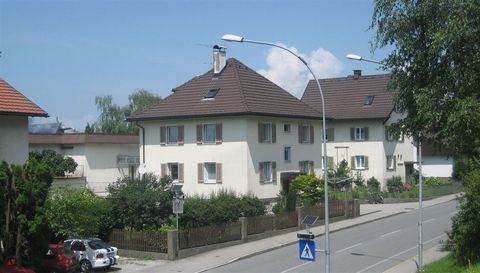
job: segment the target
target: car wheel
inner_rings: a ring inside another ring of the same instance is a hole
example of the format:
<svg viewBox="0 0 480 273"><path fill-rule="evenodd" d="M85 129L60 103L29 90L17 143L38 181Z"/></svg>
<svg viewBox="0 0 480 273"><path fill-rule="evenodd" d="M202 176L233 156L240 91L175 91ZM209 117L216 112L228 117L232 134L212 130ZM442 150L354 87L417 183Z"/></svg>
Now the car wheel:
<svg viewBox="0 0 480 273"><path fill-rule="evenodd" d="M88 273L92 272L92 268L91 263L87 260L82 260L80 263L80 271L84 273Z"/></svg>

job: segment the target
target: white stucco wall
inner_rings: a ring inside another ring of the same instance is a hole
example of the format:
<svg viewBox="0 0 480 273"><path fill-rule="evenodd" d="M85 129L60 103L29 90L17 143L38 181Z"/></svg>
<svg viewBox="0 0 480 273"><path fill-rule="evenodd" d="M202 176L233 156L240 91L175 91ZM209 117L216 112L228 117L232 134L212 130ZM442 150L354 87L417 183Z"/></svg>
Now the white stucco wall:
<svg viewBox="0 0 480 273"><path fill-rule="evenodd" d="M186 120L154 121L141 123L145 128L145 161L148 171L160 175L162 163L176 162L184 164L184 192L189 195L200 194L207 195L213 191L224 189L232 190L240 194L252 193L261 198L271 198L276 197L281 188L280 177L281 172L290 171L299 172L299 161L308 160L315 160L315 169L321 170L321 152L320 129L318 121L304 121L278 118L238 117L230 118L194 119ZM197 145L196 140L196 124L222 123L223 142L219 144L210 144ZM222 163L223 184L200 184L196 181L198 176L197 163L210 162ZM160 145L160 126L184 126L184 145ZM258 165L263 161L275 161L277 165L277 183L260 184ZM272 122L276 124L276 144L258 143L258 122ZM298 123L315 125L315 144L298 144ZM284 162L284 146L290 146L292 150L292 160L288 163ZM285 123L291 124L291 132L285 135L282 128ZM140 154L142 154L142 145L140 145ZM143 137L140 133L140 143Z"/></svg>
<svg viewBox="0 0 480 273"><path fill-rule="evenodd" d="M6 160L5 161L11 164L23 164L28 158L29 145L28 138L28 116L6 116L0 115L0 161Z"/></svg>
<svg viewBox="0 0 480 273"><path fill-rule="evenodd" d="M328 142L327 147L328 156L333 156L336 165L345 159L351 168L351 156L368 156L368 169L364 170L353 170L353 174L361 174L362 178L366 180L372 177L378 178L384 188L387 179L393 176L401 176L403 181L405 181L405 171L404 162L412 162L414 158L413 146L408 138L401 141L387 141L385 138L385 126L389 124L388 120L385 124L380 120L349 120L347 121L334 121L330 122L327 128L334 128L335 132L334 141ZM356 127L369 127L369 133L368 140L364 141L351 141L350 128ZM387 155L392 155L396 157L396 166L395 170L387 170Z"/></svg>
<svg viewBox="0 0 480 273"><path fill-rule="evenodd" d="M88 143L86 144L82 144L66 145L72 148L66 149L61 149L59 145L45 145L37 144L29 146L31 150L36 150L51 149L56 151L56 152L73 158L78 165L77 169L77 173L82 174L86 179L86 186L91 189L98 195L102 196L106 195L106 188L109 184L114 182L126 175L128 175L128 169L121 169L117 164L117 156L120 155L139 156L139 145L135 144L96 144Z"/></svg>

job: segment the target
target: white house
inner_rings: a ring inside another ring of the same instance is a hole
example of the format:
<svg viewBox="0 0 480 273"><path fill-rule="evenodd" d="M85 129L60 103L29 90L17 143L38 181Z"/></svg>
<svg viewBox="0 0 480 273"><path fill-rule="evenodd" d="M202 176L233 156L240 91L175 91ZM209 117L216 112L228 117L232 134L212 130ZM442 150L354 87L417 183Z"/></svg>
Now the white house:
<svg viewBox="0 0 480 273"><path fill-rule="evenodd" d="M410 180L416 166L417 158L417 150L411 139L401 136L393 137L388 130L388 126L403 116L394 111L394 102L393 93L387 91L387 86L390 80L390 74L378 75L362 75L360 70L355 70L352 76L339 78L325 79L320 81L325 100L326 115L332 118L327 124L327 155L337 164L344 160L346 160L353 172L366 180L372 177L377 178L384 186L387 179L393 176L400 176L403 182ZM432 149L425 152L422 160L424 176L451 176L452 161L434 153ZM310 105L313 109L321 110L320 97L318 88L314 81L310 81L302 97L302 101Z"/></svg>
<svg viewBox="0 0 480 273"><path fill-rule="evenodd" d="M54 185L67 185L79 187L87 187L91 189L98 195L102 196L106 195L106 187L110 184L125 176L133 177L137 175L137 169L139 165L139 145L138 136L132 135L94 134L72 133L58 134L29 134L30 151L38 151L46 149L53 150L62 155L72 157L78 165L75 173L69 174L65 177L59 177L55 178Z"/></svg>
<svg viewBox="0 0 480 273"><path fill-rule="evenodd" d="M42 109L2 79L0 77L0 161L5 161L11 164L23 164L28 158L29 147L28 138L28 117L48 117L48 114Z"/></svg>
<svg viewBox="0 0 480 273"><path fill-rule="evenodd" d="M205 194L222 189L232 190L238 193L253 193L261 199L275 198L283 186L287 188L292 176L301 172L312 172L321 173L321 114L234 58L224 60L224 52L220 49L215 52L214 69L190 80L172 91L172 94L157 105L142 113L129 117L128 120L136 123L143 128L140 133L140 153L148 171L161 175L169 175L175 180L184 185L183 190L188 194Z"/></svg>

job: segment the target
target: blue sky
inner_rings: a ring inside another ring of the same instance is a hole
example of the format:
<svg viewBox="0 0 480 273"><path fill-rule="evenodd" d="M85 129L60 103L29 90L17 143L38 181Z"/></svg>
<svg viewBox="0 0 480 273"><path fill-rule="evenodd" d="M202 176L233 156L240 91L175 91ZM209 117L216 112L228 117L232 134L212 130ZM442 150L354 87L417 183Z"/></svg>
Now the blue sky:
<svg viewBox="0 0 480 273"><path fill-rule="evenodd" d="M35 123L44 123L57 118L65 124L82 132L87 122L94 122L99 114L94 103L95 96L112 95L116 104L127 105L128 95L141 88L165 97L169 95L171 89L210 69L212 65L212 51L210 45L219 44L227 47L227 56L235 58L262 74L298 97L310 78L302 63L283 52L264 46L223 42L220 38L224 34L238 34L250 39L280 43L301 54L311 65L319 78L351 75L353 69L362 69L364 74L384 73L374 64L347 60L343 57L349 53L356 53L368 58L379 60L385 57L386 50L371 52L369 43L375 34L368 30L372 18L373 0L308 1L262 0L222 1L217 0L175 1L39 1L18 1L0 0L0 76L49 113L51 119L37 118Z"/></svg>

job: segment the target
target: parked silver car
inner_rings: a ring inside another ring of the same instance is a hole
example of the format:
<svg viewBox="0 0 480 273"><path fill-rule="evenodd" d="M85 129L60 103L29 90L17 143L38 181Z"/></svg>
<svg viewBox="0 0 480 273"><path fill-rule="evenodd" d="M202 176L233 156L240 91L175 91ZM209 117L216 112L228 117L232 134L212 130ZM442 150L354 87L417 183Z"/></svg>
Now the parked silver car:
<svg viewBox="0 0 480 273"><path fill-rule="evenodd" d="M70 249L75 255L80 265L81 272L90 272L92 269L99 268L109 267L113 265L118 264L119 260L118 249L109 245L109 244L97 238L90 238L86 239L69 239L64 241L65 248Z"/></svg>

